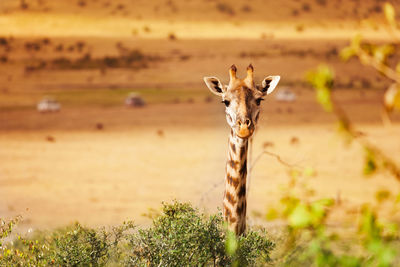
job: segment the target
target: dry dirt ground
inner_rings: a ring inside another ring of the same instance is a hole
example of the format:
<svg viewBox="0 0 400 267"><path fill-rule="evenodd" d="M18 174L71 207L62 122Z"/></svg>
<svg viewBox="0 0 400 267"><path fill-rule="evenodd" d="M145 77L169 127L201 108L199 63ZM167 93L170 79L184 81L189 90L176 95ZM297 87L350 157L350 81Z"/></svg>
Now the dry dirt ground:
<svg viewBox="0 0 400 267"><path fill-rule="evenodd" d="M221 203L228 130L220 103L152 104L140 109L114 108L97 108L65 109L57 114L39 114L31 110L11 111L0 117L0 196L0 213L3 217L22 214L27 224L34 227L54 227L77 220L90 225L115 224L128 219L133 219L140 224L147 223L147 218L140 216L151 208L158 209L161 202L176 199L190 202L214 212ZM312 100L312 92L307 92L294 104L280 103L271 98L264 103L263 116L254 143L254 157L260 153L265 143L269 142L268 151L279 154L286 162L303 167L312 167L318 175L309 180L320 197L341 197L342 202L350 206L372 200L376 190L383 189L396 193L399 184L383 172L368 180L362 176L363 152L357 145L346 147L335 129L333 118L322 111ZM249 213L265 214L269 206L274 208L283 192L281 187L288 183L287 169L273 157L264 155L254 167L249 200ZM383 129L376 114L378 103L370 104L377 98L375 92L369 92L363 96L371 101L359 101L360 94L351 90L353 102L344 104L360 123L359 129L397 161L400 156L400 128L397 123L392 129ZM104 124L102 131L95 128L98 122ZM291 141L295 137L299 142Z"/></svg>
<svg viewBox="0 0 400 267"><path fill-rule="evenodd" d="M379 1L363 1L362 6L355 1L278 1L282 6L276 6L277 1L238 1L231 12L225 1L75 1L24 1L2 0L0 7L0 218L23 214L26 227L42 228L60 226L76 220L89 225L116 224L131 218L139 224L146 224L149 220L141 215L152 209L158 209L161 202L174 199L188 201L211 212L221 205L228 130L222 104L208 90L202 82L202 76L216 75L227 82L227 69L233 63L237 64L241 76L250 61L255 67L258 82L267 75L278 74L282 76L279 88L288 87L299 96L294 103L277 102L273 94L265 100L259 129L254 140L254 159L267 144L268 151L278 154L288 163L315 170L316 176L309 179L319 197L338 197L348 206L373 200L376 190L383 189L398 193L398 183L383 172L367 179L362 176L363 150L355 144L346 147L337 131L333 115L325 113L315 101L314 91L304 83L305 72L324 62L332 66L336 73L334 95L362 133L396 161L400 163L400 114L393 114L393 128L383 128L380 117L382 93L391 83L371 68L362 65L355 59L343 63L338 55L357 31L377 41L387 40L388 34L380 23L382 15ZM253 168L248 208L251 221L277 203L289 179L287 169L273 157L264 154ZM47 95L54 97L62 103L61 113L39 114L35 109L36 102ZM130 109L123 106L124 98L132 91L139 91L148 104L144 108ZM354 220L354 214L341 215L336 218ZM390 59L394 64L398 59L398 55Z"/></svg>

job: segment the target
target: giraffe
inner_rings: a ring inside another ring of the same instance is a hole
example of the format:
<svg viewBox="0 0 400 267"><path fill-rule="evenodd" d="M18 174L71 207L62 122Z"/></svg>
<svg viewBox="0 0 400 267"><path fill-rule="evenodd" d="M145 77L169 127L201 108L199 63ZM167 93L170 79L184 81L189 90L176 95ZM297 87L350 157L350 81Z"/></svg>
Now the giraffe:
<svg viewBox="0 0 400 267"><path fill-rule="evenodd" d="M204 81L211 92L221 97L222 101L225 105L226 118L227 122L231 129L229 138L228 155L225 172L225 188L223 202L223 215L224 219L228 224L229 229L239 236L245 233L246 229L246 206L247 208L246 195L247 159L248 141L252 136L254 132L259 118L261 101L263 100L263 96L270 94L275 88L280 80L280 76L269 76L264 79L259 87L254 84L254 67L250 64L247 68L247 78L241 79L236 76L237 69L235 65L232 65L229 70L230 79L229 84L224 86L217 77L204 77Z"/></svg>

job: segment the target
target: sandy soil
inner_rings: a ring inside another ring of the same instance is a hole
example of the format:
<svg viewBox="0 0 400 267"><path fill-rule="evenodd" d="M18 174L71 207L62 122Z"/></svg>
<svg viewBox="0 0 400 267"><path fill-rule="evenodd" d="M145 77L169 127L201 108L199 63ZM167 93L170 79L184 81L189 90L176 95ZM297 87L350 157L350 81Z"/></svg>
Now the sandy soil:
<svg viewBox="0 0 400 267"><path fill-rule="evenodd" d="M158 209L161 202L176 199L191 202L212 212L220 206L223 189L223 180L228 130L220 102L205 104L154 104L141 109L131 110L124 108L65 110L58 114L43 115L29 111L14 111L1 118L0 143L0 194L2 198L0 205L0 214L6 217L22 213L28 226L37 227L55 227L76 220L91 225L115 224L128 219L133 219L140 224L147 223L147 219L141 216L151 208ZM345 147L333 124L333 118L324 112L315 104L309 104L305 95L304 99L292 104L278 103L271 97L265 104L265 110L254 143L254 158L261 152L266 141L274 145L267 150L278 154L288 163L314 168L318 175L310 180L310 184L316 188L318 196L335 197L340 194L342 201L350 205L371 200L377 188L397 192L397 182L382 173L373 178L367 179L362 176L362 150L356 145ZM287 170L274 158L266 155L255 165L249 199L249 213L265 213L268 207L276 205L282 192L280 188L288 182ZM368 109L369 103L360 101L354 96L352 105L344 105L353 115L355 120L361 122L360 130L381 146L384 151L397 160L400 156L400 128L396 125L390 130L382 128L374 110ZM97 130L95 126L99 121L104 125L104 130ZM298 143L291 142L294 136L299 139Z"/></svg>

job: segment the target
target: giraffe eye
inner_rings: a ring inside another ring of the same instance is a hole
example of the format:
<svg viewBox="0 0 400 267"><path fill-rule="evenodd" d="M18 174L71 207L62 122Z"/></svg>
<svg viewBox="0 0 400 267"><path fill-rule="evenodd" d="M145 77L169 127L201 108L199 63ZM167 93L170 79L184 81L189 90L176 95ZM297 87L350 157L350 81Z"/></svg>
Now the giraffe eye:
<svg viewBox="0 0 400 267"><path fill-rule="evenodd" d="M256 104L259 106L262 100L265 100L263 98L259 98L257 99L256 100Z"/></svg>
<svg viewBox="0 0 400 267"><path fill-rule="evenodd" d="M230 101L228 100L223 100L222 103L224 103L227 108L230 104Z"/></svg>

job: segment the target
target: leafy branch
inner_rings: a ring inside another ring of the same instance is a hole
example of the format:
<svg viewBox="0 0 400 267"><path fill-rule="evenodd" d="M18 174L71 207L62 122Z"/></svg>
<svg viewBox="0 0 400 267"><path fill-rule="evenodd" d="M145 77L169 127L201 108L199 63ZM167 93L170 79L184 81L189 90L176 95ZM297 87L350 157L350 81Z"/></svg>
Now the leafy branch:
<svg viewBox="0 0 400 267"><path fill-rule="evenodd" d="M306 76L307 81L315 88L316 92L317 100L326 111L331 112L336 116L339 124L339 128L349 142L356 141L364 148L365 154L365 159L364 174L369 175L375 173L380 168L388 170L390 174L400 182L400 168L397 163L378 148L372 144L355 129L348 116L346 113L332 96L332 90L334 78L334 73L332 69L325 65L321 65L315 70L309 71Z"/></svg>

